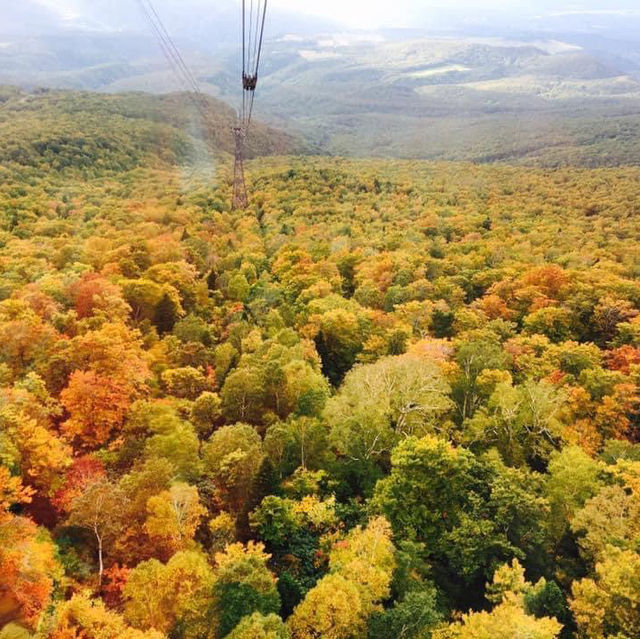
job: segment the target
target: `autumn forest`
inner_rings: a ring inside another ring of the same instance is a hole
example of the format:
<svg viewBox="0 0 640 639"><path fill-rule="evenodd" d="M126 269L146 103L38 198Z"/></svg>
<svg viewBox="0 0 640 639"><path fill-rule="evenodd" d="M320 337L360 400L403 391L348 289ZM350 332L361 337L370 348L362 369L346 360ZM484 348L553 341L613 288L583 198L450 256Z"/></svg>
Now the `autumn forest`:
<svg viewBox="0 0 640 639"><path fill-rule="evenodd" d="M265 127L258 128L247 170L252 202L245 211L231 211L232 165L226 124L221 125L213 157L171 99L55 92L38 95L0 90L0 637L4 639L570 639L635 639L640 629L640 167L584 168L330 158L298 155L297 142Z"/></svg>

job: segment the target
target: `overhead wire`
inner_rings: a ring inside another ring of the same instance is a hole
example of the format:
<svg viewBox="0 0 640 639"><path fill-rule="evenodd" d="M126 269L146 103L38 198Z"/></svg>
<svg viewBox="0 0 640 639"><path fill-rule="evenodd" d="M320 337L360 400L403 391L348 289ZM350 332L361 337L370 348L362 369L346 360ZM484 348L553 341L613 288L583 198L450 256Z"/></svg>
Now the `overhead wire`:
<svg viewBox="0 0 640 639"><path fill-rule="evenodd" d="M196 93L201 93L200 88L195 78L188 67L174 42L165 27L151 0L146 0L157 22L159 28L169 44L170 49L172 50L181 68L188 79L190 84Z"/></svg>
<svg viewBox="0 0 640 639"><path fill-rule="evenodd" d="M242 142L246 136L251 123L263 45L268 0L245 0L241 0L242 15L241 19L242 101L238 116L238 125L233 129L236 133L236 158L242 158ZM201 116L208 134L212 133L210 129L209 112L206 98L197 81L165 26L152 0L136 0L148 21L164 55L180 85Z"/></svg>
<svg viewBox="0 0 640 639"><path fill-rule="evenodd" d="M168 40L154 18L150 8L144 0L137 0L138 5L140 6L147 19L162 50L162 51L183 88L189 88L193 91L193 86L188 76L184 72L175 53Z"/></svg>
<svg viewBox="0 0 640 639"><path fill-rule="evenodd" d="M255 56L255 75L257 76L260 64L266 16L267 4L267 0L264 0L264 6L262 14L262 18L260 21L259 15L256 30L256 34L257 46ZM251 100L248 118L248 125L250 124L252 115L255 95L255 91L252 91ZM260 30L260 34L258 39L258 26Z"/></svg>
<svg viewBox="0 0 640 639"><path fill-rule="evenodd" d="M246 0L242 0L241 23L241 38L242 42L241 46L242 66L241 72L243 81L242 102L240 121L244 121L246 109L246 93L244 89L244 79L246 72Z"/></svg>
<svg viewBox="0 0 640 639"><path fill-rule="evenodd" d="M258 77L262 51L267 8L267 0L250 0L247 9L247 0L242 0L242 52L243 74L242 124L247 130L251 122L255 97L255 90Z"/></svg>
<svg viewBox="0 0 640 639"><path fill-rule="evenodd" d="M205 97L200 87L166 28L159 14L155 8L151 0L136 0L150 24L162 51L179 83L200 115L207 130L211 125Z"/></svg>
<svg viewBox="0 0 640 639"><path fill-rule="evenodd" d="M254 0L250 0L249 23L248 41L247 46L248 54L248 69L251 70L253 69L253 62L252 55L253 51L252 47L253 35L253 8Z"/></svg>
<svg viewBox="0 0 640 639"><path fill-rule="evenodd" d="M260 65L268 0L249 0L249 8L247 16L247 0L242 0L242 58L243 92L240 120L245 129L249 127L252 118L255 95L255 89ZM208 120L205 97L198 83L167 30L152 0L136 0L150 24L164 55L182 87L189 94L189 98L205 120ZM248 90L245 84L245 78L250 78L254 85Z"/></svg>
<svg viewBox="0 0 640 639"><path fill-rule="evenodd" d="M167 60L171 69L174 73L183 89L187 88L186 80L183 76L165 41L148 11L148 9L143 0L137 0L137 3L145 15L161 48L163 54Z"/></svg>
<svg viewBox="0 0 640 639"><path fill-rule="evenodd" d="M267 1L268 0L264 0L264 6L262 14L262 18L260 22L259 20L260 33L257 46L256 55L256 73L259 67L261 55L263 44L264 31L266 19ZM257 37L257 31L256 34Z"/></svg>

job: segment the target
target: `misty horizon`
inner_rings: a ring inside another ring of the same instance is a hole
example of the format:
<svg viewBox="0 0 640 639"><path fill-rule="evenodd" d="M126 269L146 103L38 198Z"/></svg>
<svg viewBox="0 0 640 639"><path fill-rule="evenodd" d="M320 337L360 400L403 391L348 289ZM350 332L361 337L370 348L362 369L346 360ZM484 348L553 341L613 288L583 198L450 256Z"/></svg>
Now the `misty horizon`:
<svg viewBox="0 0 640 639"><path fill-rule="evenodd" d="M613 3L602 0L559 1L545 0L516 0L507 7L496 0L482 0L475 2L460 0L445 3L440 0L401 0L391 3L380 0L326 0L321 3L302 3L297 0L272 0L270 4L270 25L273 29L283 18L297 16L312 24L316 21L319 29L382 29L389 28L448 29L453 30L477 27L502 29L511 26L515 29L546 29L548 20L575 19L568 25L571 30L600 32L612 28L607 20L617 22L620 29L625 27L624 20L640 17L640 9L634 0L618 0ZM10 32L18 26L26 35L30 30L47 32L62 28L88 28L96 30L141 30L145 28L140 9L135 2L124 0L90 2L86 0L31 0L18 4L4 1L0 3L5 18L0 28L0 33ZM175 2L175 0L161 0L155 4L161 14L178 29L183 30L195 21L207 21L214 15L229 15L239 12L240 0L232 0Z"/></svg>

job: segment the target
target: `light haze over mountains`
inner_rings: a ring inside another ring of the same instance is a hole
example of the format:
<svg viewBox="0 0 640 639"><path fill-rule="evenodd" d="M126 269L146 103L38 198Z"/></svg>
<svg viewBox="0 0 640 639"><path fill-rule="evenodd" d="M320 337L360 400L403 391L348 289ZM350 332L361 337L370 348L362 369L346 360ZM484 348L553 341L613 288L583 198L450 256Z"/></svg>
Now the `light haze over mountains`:
<svg viewBox="0 0 640 639"><path fill-rule="evenodd" d="M395 2L327 0L322 3L272 0L256 116L300 134L326 153L483 160L578 162L584 157L608 157L604 144L616 149L610 164L640 153L640 10L635 0L529 1L502 2L490 1L399 0ZM159 93L184 90L165 61L137 2L130 0L28 0L18 3L1 0L3 19L0 29L0 83L32 88L41 86L115 92L137 90ZM154 4L204 90L234 106L238 95L238 4L232 0L158 0Z"/></svg>

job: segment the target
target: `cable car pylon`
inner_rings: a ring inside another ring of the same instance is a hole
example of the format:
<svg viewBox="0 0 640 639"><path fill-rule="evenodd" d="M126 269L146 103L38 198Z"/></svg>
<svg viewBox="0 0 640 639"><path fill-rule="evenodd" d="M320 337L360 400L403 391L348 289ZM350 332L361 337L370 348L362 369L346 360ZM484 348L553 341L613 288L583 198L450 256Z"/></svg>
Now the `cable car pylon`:
<svg viewBox="0 0 640 639"><path fill-rule="evenodd" d="M235 143L235 152L232 207L234 210L245 209L248 205L248 199L244 171L244 157L245 143L251 122L261 56L268 0L242 0L242 52L242 105L237 117L237 123L232 127ZM215 140L206 98L199 85L164 25L152 0L136 0L149 23L162 51L179 82L186 91L186 94L198 111L211 139Z"/></svg>
<svg viewBox="0 0 640 639"><path fill-rule="evenodd" d="M244 173L244 154L246 140L251 121L261 55L267 7L267 0L242 0L242 106L238 116L238 121L233 128L235 147L232 206L233 210L239 210L246 209L249 204Z"/></svg>
<svg viewBox="0 0 640 639"><path fill-rule="evenodd" d="M233 128L235 140L235 157L233 183L233 195L232 206L233 210L237 210L246 209L248 205L248 199L244 174L243 156L244 152L245 131L242 126L238 125Z"/></svg>

